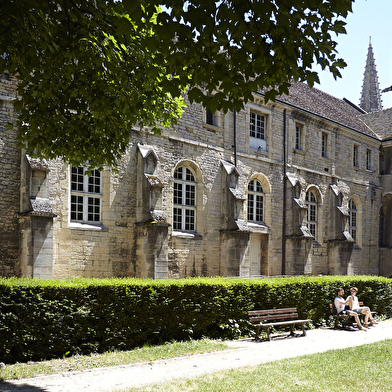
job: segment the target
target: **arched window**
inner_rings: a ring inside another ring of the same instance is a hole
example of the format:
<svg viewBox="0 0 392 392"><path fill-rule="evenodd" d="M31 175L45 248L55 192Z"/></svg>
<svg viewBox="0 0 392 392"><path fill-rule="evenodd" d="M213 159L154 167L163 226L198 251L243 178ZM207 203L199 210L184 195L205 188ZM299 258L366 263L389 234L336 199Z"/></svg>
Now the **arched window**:
<svg viewBox="0 0 392 392"><path fill-rule="evenodd" d="M309 230L312 236L316 239L317 235L317 200L313 192L311 191L307 191L306 195L307 215L307 221L306 223Z"/></svg>
<svg viewBox="0 0 392 392"><path fill-rule="evenodd" d="M173 212L173 230L189 231L196 232L196 183L195 176L189 168L183 166L176 169L174 175Z"/></svg>
<svg viewBox="0 0 392 392"><path fill-rule="evenodd" d="M352 198L349 202L349 233L356 243L357 241L357 207L353 199Z"/></svg>
<svg viewBox="0 0 392 392"><path fill-rule="evenodd" d="M264 194L263 189L261 184L258 180L254 179L254 180L250 181L248 185L248 198L247 213L247 217L248 221L253 222L264 222Z"/></svg>

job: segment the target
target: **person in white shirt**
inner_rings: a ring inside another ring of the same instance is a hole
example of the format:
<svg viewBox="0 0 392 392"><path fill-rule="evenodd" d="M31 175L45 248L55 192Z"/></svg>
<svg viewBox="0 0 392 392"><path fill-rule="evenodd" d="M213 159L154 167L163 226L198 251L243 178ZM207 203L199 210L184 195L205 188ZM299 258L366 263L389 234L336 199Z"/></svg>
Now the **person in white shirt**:
<svg viewBox="0 0 392 392"><path fill-rule="evenodd" d="M343 295L344 297L344 292L343 288L337 288L336 291L336 297L334 301L334 304L337 310L338 315L339 313L344 313L354 317L359 329L362 330L366 330L362 325L359 319L358 313L352 310L351 309L352 305L352 301L353 301L351 296L346 300L344 300ZM349 309L346 309L346 306L349 306Z"/></svg>
<svg viewBox="0 0 392 392"><path fill-rule="evenodd" d="M370 318L370 325L373 325L378 324L372 316L371 312L369 307L361 307L360 308L358 299L356 295L358 291L359 290L355 287L351 287L353 288L350 288L350 296L346 299L350 301L349 306L350 306L350 310L356 312L358 315L363 314L365 317L364 323L364 327L366 328L370 327L369 326L368 322Z"/></svg>

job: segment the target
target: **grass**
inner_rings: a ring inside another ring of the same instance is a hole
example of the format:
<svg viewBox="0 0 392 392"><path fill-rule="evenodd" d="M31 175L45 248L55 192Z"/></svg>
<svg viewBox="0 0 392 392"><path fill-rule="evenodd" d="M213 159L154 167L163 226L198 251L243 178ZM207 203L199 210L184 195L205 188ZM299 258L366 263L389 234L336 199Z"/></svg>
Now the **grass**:
<svg viewBox="0 0 392 392"><path fill-rule="evenodd" d="M18 363L0 368L0 381L15 379L29 378L41 375L45 375L80 370L111 366L128 364L142 362L151 362L155 360L209 352L225 350L231 348L224 342L206 339L182 342L173 342L158 346L150 346L127 351L117 351L100 354L84 355L78 355L62 359L56 359L38 362Z"/></svg>
<svg viewBox="0 0 392 392"><path fill-rule="evenodd" d="M270 392L293 391L351 392L361 390L383 392L392 391L392 340L386 340L380 342L356 347L330 351L323 353L298 357L291 359L277 361L249 368L243 368L215 373L192 379L183 379L146 387L128 389L127 392L136 391L142 392L153 391L176 392L223 392L238 391L261 392L266 391Z"/></svg>

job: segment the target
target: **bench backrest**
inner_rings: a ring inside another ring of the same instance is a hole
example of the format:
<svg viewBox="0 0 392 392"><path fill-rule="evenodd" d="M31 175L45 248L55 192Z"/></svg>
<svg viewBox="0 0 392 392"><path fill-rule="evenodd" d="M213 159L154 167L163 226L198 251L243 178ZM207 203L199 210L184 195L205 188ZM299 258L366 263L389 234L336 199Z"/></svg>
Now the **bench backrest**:
<svg viewBox="0 0 392 392"><path fill-rule="evenodd" d="M280 309L257 310L248 311L249 321L252 323L263 321L283 319L291 319L298 318L297 308L284 308Z"/></svg>

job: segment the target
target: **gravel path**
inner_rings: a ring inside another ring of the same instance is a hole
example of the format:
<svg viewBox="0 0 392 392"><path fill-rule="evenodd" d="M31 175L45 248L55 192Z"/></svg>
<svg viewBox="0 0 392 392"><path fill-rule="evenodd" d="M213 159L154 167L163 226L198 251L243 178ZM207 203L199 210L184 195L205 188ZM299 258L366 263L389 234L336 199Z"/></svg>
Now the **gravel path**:
<svg viewBox="0 0 392 392"><path fill-rule="evenodd" d="M306 337L275 336L271 342L263 341L244 340L228 342L232 348L226 351L165 360L158 360L153 362L119 366L82 371L78 371L0 383L0 391L7 392L81 392L120 391L129 388L181 378L197 376L217 371L247 366L253 366L263 363L281 359L327 351L333 349L342 348L371 343L387 339L392 339L392 320L386 320L366 331L353 331L326 329L309 330Z"/></svg>

